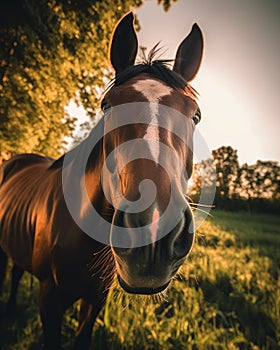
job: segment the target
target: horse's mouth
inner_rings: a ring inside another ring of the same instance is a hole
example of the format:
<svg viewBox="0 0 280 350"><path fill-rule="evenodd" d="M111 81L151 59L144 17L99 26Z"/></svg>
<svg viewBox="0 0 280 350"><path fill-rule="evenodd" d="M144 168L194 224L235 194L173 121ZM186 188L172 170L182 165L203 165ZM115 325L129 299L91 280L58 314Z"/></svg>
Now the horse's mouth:
<svg viewBox="0 0 280 350"><path fill-rule="evenodd" d="M161 292L165 290L168 286L170 282L169 280L166 284L165 284L159 287L155 288L137 287L133 287L129 286L118 274L118 281L123 290L128 293L132 294L136 294L147 295L156 294Z"/></svg>

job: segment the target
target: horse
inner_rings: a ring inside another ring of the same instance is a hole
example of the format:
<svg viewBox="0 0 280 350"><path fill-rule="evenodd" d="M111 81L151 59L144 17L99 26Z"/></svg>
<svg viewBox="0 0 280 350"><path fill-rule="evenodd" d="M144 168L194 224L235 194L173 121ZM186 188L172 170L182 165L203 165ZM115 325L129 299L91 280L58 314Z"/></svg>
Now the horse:
<svg viewBox="0 0 280 350"><path fill-rule="evenodd" d="M56 160L36 154L16 155L0 167L0 285L3 284L8 257L13 260L12 286L9 304L15 305L17 288L23 271L28 271L39 279L39 309L43 330L44 349L59 349L61 326L64 312L71 304L80 299L79 324L75 338L75 349L89 349L93 323L105 302L110 287L115 280L126 293L149 295L156 295L165 291L190 252L194 239L194 228L193 215L185 194L188 180L192 173L193 161L192 141L195 125L200 121L201 115L197 102L197 94L190 84L199 70L203 53L203 35L198 25L194 24L191 31L179 45L172 69L169 60L154 59L158 51L157 46L139 63L135 62L138 49L137 36L134 27L134 16L130 11L117 24L112 35L109 51L110 61L116 75L105 91L101 104L102 116L90 135L76 147Z"/></svg>

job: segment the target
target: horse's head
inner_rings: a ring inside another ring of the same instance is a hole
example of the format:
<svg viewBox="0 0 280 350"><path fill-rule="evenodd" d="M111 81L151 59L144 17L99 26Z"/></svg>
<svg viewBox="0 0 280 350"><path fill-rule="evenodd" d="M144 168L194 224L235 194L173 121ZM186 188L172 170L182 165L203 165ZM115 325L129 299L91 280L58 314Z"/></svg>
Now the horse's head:
<svg viewBox="0 0 280 350"><path fill-rule="evenodd" d="M182 42L178 48L173 70L169 69L163 61L152 59L153 53L142 64L134 65L138 47L136 35L133 26L133 16L130 12L118 24L113 34L110 51L110 58L117 77L104 97L102 106L105 118L104 155L107 160L105 180L108 195L115 208L112 224L111 239L119 282L126 292L141 294L152 294L164 290L181 265L192 247L194 235L193 216L185 196L188 179L191 175L193 163L192 142L194 126L200 119L200 112L195 99L195 91L187 84L195 77L200 65L203 48L202 34L198 26L194 25L191 32Z"/></svg>

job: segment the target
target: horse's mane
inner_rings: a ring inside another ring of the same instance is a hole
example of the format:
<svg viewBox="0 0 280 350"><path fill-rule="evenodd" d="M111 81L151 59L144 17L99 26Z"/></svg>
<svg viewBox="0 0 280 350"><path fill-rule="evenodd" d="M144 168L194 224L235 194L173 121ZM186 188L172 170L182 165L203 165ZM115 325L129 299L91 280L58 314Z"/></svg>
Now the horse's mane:
<svg viewBox="0 0 280 350"><path fill-rule="evenodd" d="M146 73L155 77L164 82L171 87L177 89L182 89L195 98L196 98L198 94L197 91L188 84L183 77L171 69L172 63L175 61L172 59L157 59L156 57L161 49L158 47L159 43L151 49L147 57L143 51L141 61L137 64L129 67L124 70L117 75L107 86L106 91L110 90L113 86L119 86L130 79L142 73Z"/></svg>

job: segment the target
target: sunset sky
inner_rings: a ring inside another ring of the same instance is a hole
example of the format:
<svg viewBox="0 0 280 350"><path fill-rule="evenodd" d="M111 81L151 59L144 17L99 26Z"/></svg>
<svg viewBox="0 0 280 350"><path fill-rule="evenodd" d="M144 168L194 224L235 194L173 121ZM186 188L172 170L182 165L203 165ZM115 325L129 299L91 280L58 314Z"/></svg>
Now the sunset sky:
<svg viewBox="0 0 280 350"><path fill-rule="evenodd" d="M157 4L157 0L152 0L144 3L142 7L136 11L141 27L138 37L141 45L149 49L160 40L164 48L168 49L164 57L173 58L177 47L181 41L189 32L193 23L197 22L204 33L205 45L205 51L203 63L197 78L193 81L193 85L199 92L203 119L198 128L207 142L211 150L223 145L230 145L238 150L239 159L241 164L246 162L251 164L258 160L275 160L280 161L280 148L279 144L280 134L280 0L270 0L266 1L256 0L179 0L171 6L170 10L166 13Z"/></svg>

